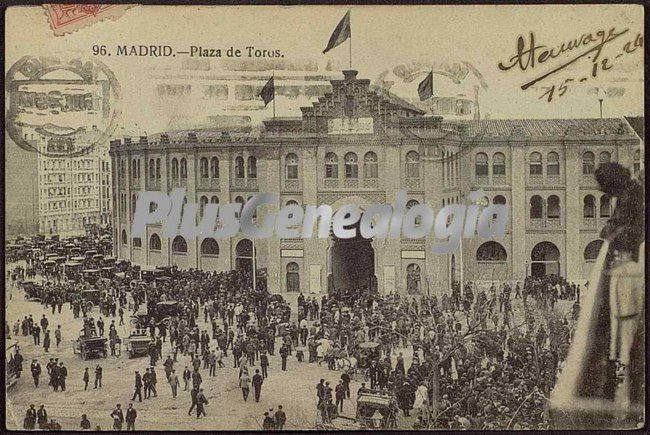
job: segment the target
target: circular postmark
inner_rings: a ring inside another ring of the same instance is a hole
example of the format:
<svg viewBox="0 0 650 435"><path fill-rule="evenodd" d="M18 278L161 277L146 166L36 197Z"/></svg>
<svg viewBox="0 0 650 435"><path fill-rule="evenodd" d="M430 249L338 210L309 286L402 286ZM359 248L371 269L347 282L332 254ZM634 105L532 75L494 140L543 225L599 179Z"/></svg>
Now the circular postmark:
<svg viewBox="0 0 650 435"><path fill-rule="evenodd" d="M7 100L6 131L13 141L20 147L28 151L37 152L50 157L73 157L86 154L93 150L96 145L106 142L117 126L119 115L120 87L113 73L100 61L81 57L47 56L25 56L11 67L6 76L6 96Z"/></svg>

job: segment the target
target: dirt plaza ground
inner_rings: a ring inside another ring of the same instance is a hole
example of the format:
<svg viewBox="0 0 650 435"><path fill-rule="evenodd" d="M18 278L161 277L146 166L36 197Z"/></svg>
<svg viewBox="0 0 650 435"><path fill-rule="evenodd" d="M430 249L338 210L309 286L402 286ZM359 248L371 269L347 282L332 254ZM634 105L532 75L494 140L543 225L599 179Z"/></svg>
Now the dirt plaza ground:
<svg viewBox="0 0 650 435"><path fill-rule="evenodd" d="M111 412L119 402L124 410L130 402L134 388L134 370L144 373L149 363L149 357L129 359L123 347L121 356L86 360L73 353L72 341L78 337L83 323L81 318L75 319L69 305L65 304L61 313L52 314L51 308L46 310L40 303L25 300L24 293L7 282L7 320L10 326L30 313L37 322L45 314L52 330L60 324L63 331L63 341L57 349L53 335L49 353L45 353L42 345L36 346L31 336L12 336L7 344L18 343L24 358L22 377L17 384L8 391L6 420L9 429L21 429L26 409L33 403L37 408L43 403L50 418L54 418L65 429L78 429L82 413L87 414L93 428L99 425L102 430L112 430ZM231 352L224 360L226 367L217 369L217 376L209 377L207 369L201 369L204 392L210 403L206 406L207 416L197 420L195 410L191 416L187 414L191 401L189 391L182 391L182 385L177 398L173 398L160 360L156 366L158 396L133 403L138 414L136 430L233 430L262 430L263 413L281 404L287 415L286 429L315 429L319 419L315 386L322 377L334 386L340 378L341 372L328 370L326 365L299 363L294 355L288 358L288 371L282 371L280 358L277 352L275 356L270 356L269 376L264 382L260 402L256 403L251 395L246 403L238 386L238 369L234 369ZM64 363L68 370L65 392L55 392L48 385L46 365L50 358L57 358ZM363 381L360 377L351 382L351 398L345 401L343 415L354 418L356 409L356 393ZM33 358L38 359L43 371L38 389L34 385L29 368ZM103 385L101 389L93 389L94 369L98 363L103 369ZM189 356L180 355L174 367L179 375L190 362ZM400 411L397 428L410 429L415 417L405 418ZM129 313L125 313L125 325L117 327L120 338L129 337ZM89 368L91 378L88 391L84 391L83 372L85 367ZM521 323L521 301L515 301L515 323ZM406 367L410 365L413 353L410 349L397 349L404 353ZM211 331L202 314L198 320L200 329ZM163 359L172 351L167 341L163 346ZM106 331L113 318L109 317L106 321ZM96 308L91 315L97 319L98 313ZM561 301L564 308L571 306Z"/></svg>

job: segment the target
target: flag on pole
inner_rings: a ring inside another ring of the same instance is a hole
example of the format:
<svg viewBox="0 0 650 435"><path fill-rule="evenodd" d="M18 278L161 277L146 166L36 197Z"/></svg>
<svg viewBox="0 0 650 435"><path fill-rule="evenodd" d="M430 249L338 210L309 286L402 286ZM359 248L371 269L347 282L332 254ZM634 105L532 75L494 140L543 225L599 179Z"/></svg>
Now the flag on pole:
<svg viewBox="0 0 650 435"><path fill-rule="evenodd" d="M351 38L350 19L350 11L348 11L343 18L338 24L330 38L327 46L323 53L325 53L339 45L349 38Z"/></svg>
<svg viewBox="0 0 650 435"><path fill-rule="evenodd" d="M260 93L260 96L263 100L265 104L265 108L268 104L268 103L274 100L275 94L274 81L274 77L271 77L267 83L265 84Z"/></svg>
<svg viewBox="0 0 650 435"><path fill-rule="evenodd" d="M418 86L418 93L421 102L433 96L433 72L429 72L426 77Z"/></svg>

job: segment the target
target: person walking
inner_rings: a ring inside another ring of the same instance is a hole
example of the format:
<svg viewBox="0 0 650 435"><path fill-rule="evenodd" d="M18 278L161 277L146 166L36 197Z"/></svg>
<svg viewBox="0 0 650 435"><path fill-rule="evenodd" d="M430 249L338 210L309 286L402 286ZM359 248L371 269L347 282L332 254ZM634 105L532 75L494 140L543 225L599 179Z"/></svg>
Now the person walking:
<svg viewBox="0 0 650 435"><path fill-rule="evenodd" d="M275 429L275 423L274 418L269 415L269 412L264 412L264 418L262 426L263 430L267 431L271 431Z"/></svg>
<svg viewBox="0 0 650 435"><path fill-rule="evenodd" d="M31 430L35 429L35 425L37 420L37 412L34 404L31 404L26 413L23 424L23 428L27 430Z"/></svg>
<svg viewBox="0 0 650 435"><path fill-rule="evenodd" d="M88 387L90 377L89 375L88 368L87 366L84 370L83 378L84 386L84 391L86 391Z"/></svg>
<svg viewBox="0 0 650 435"><path fill-rule="evenodd" d="M188 385L191 378L191 373L187 365L185 368L183 374L184 387L184 391L187 391L188 389Z"/></svg>
<svg viewBox="0 0 650 435"><path fill-rule="evenodd" d="M157 375L154 367L151 367L150 371L151 377L150 391L154 393L154 397L157 397L157 392L156 388L157 382Z"/></svg>
<svg viewBox="0 0 650 435"><path fill-rule="evenodd" d="M137 397L139 398L139 402L142 402L142 385L143 387L142 377L137 370L136 372L135 370L135 388L133 396L131 400L131 401L135 401L136 396Z"/></svg>
<svg viewBox="0 0 650 435"><path fill-rule="evenodd" d="M31 372L34 382L35 387L38 387L39 383L39 379L42 371L41 368L40 364L38 363L37 359L33 359L33 361L30 367Z"/></svg>
<svg viewBox="0 0 650 435"><path fill-rule="evenodd" d="M343 410L343 403L346 396L346 389L344 385L342 380L339 380L339 383L336 385L335 390L336 403L336 407L340 409L340 412L344 411Z"/></svg>
<svg viewBox="0 0 650 435"><path fill-rule="evenodd" d="M191 415L192 411L197 405L197 401L199 389L197 388L192 388L191 393L191 406L188 411L188 415Z"/></svg>
<svg viewBox="0 0 650 435"><path fill-rule="evenodd" d="M45 352L49 352L49 349L51 345L50 332L51 331L47 330L44 332L43 347Z"/></svg>
<svg viewBox="0 0 650 435"><path fill-rule="evenodd" d="M147 367L145 374L142 376L142 380L144 385L144 399L146 399L150 398L151 392L152 378L149 367L148 369Z"/></svg>
<svg viewBox="0 0 650 435"><path fill-rule="evenodd" d="M197 394L196 399L197 415L197 419L199 419L201 415L206 416L208 416L207 415L205 411L204 405L209 403L203 392L203 388L200 388Z"/></svg>
<svg viewBox="0 0 650 435"><path fill-rule="evenodd" d="M96 367L95 372L94 389L100 388L102 387L102 383L103 371L102 367L98 364Z"/></svg>
<svg viewBox="0 0 650 435"><path fill-rule="evenodd" d="M262 384L264 379L260 373L259 369L256 369L252 379L252 384L254 391L254 396L255 402L259 402L260 397L261 393Z"/></svg>
<svg viewBox="0 0 650 435"><path fill-rule="evenodd" d="M58 325L58 326L54 333L55 338L56 342L56 347L58 348L62 340L62 336L61 325Z"/></svg>
<svg viewBox="0 0 650 435"><path fill-rule="evenodd" d="M37 422L39 429L44 429L47 424L48 420L47 412L44 407L42 404L37 412Z"/></svg>
<svg viewBox="0 0 650 435"><path fill-rule="evenodd" d="M247 401L250 389L251 380L247 372L243 372L240 378L239 383L240 386L242 390L242 394L245 402L246 401Z"/></svg>
<svg viewBox="0 0 650 435"><path fill-rule="evenodd" d="M287 359L289 352L288 348L284 343L280 349L280 354L282 362L282 370L285 371L287 370Z"/></svg>
<svg viewBox="0 0 650 435"><path fill-rule="evenodd" d="M127 431L132 430L130 431L135 431L135 423L137 416L137 411L133 408L133 404L129 402L129 405L127 409L126 414L125 420L127 425Z"/></svg>
<svg viewBox="0 0 650 435"><path fill-rule="evenodd" d="M279 405L274 417L275 419L275 425L277 430L282 430L286 422L286 415L284 411L283 410L283 406Z"/></svg>
<svg viewBox="0 0 650 435"><path fill-rule="evenodd" d="M180 384L178 377L175 372L176 371L172 369L171 373L170 373L168 381L171 387L172 393L172 397L176 399L177 395L178 388Z"/></svg>
<svg viewBox="0 0 650 435"><path fill-rule="evenodd" d="M61 392L66 390L66 379L68 374L67 369L64 365L64 363L60 361L60 364L58 376L58 384L61 388Z"/></svg>
<svg viewBox="0 0 650 435"><path fill-rule="evenodd" d="M113 429L116 430L122 430L122 426L124 421L124 417L123 412L121 408L121 404L117 404L115 409L111 412L110 416L112 417L113 421Z"/></svg>
<svg viewBox="0 0 650 435"><path fill-rule="evenodd" d="M217 359L214 349L208 356L207 360L209 367L209 376L215 376L216 374L216 369Z"/></svg>
<svg viewBox="0 0 650 435"><path fill-rule="evenodd" d="M263 349L260 355L260 360L261 372L262 376L264 379L268 377L268 371L267 371L269 364L268 356L266 352Z"/></svg>

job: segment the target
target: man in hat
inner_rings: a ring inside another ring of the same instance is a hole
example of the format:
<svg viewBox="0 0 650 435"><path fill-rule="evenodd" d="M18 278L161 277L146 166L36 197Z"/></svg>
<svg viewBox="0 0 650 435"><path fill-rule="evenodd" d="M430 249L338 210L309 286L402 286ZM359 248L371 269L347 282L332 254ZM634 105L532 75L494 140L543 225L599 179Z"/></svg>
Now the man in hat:
<svg viewBox="0 0 650 435"><path fill-rule="evenodd" d="M135 431L135 422L137 415L137 411L133 408L133 404L129 403L126 413L126 417L125 420L127 424L127 431L130 430Z"/></svg>
<svg viewBox="0 0 650 435"><path fill-rule="evenodd" d="M284 411L283 410L283 406L279 405L274 417L275 419L275 426L277 430L282 430L286 422L286 415Z"/></svg>
<svg viewBox="0 0 650 435"><path fill-rule="evenodd" d="M42 404L36 414L37 418L37 422L40 429L44 429L47 424L48 416L47 417L47 412Z"/></svg>
<svg viewBox="0 0 650 435"><path fill-rule="evenodd" d="M33 359L33 361L30 367L31 372L34 382L35 387L38 387L39 383L39 379L41 372L41 367L37 360L38 359Z"/></svg>
<svg viewBox="0 0 650 435"><path fill-rule="evenodd" d="M275 429L275 424L274 420L269 414L269 412L265 412L264 415L263 426L263 430L270 431Z"/></svg>
<svg viewBox="0 0 650 435"><path fill-rule="evenodd" d="M116 408L114 409L110 415L112 418L114 423L113 424L113 429L116 430L121 430L124 421L124 417L123 412L121 408L121 404L116 404Z"/></svg>

